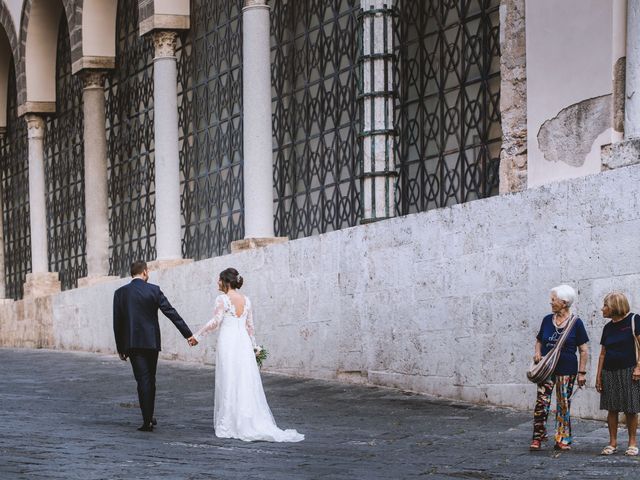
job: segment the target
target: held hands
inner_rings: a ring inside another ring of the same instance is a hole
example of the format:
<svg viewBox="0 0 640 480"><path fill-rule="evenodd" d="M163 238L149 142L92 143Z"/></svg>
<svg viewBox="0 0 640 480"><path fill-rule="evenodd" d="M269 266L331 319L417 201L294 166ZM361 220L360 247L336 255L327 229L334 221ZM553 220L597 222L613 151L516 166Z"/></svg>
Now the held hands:
<svg viewBox="0 0 640 480"><path fill-rule="evenodd" d="M187 339L188 344L192 347L198 345L199 342L198 342L194 336L192 336Z"/></svg>

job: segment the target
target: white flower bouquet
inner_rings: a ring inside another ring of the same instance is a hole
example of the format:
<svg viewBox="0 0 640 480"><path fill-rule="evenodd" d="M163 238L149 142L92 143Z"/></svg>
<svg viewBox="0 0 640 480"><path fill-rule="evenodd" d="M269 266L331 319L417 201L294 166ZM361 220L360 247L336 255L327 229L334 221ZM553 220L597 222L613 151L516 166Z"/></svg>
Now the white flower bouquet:
<svg viewBox="0 0 640 480"><path fill-rule="evenodd" d="M264 361L267 359L268 355L268 351L262 346L258 346L254 347L254 352L256 357L256 361L259 367L261 368Z"/></svg>

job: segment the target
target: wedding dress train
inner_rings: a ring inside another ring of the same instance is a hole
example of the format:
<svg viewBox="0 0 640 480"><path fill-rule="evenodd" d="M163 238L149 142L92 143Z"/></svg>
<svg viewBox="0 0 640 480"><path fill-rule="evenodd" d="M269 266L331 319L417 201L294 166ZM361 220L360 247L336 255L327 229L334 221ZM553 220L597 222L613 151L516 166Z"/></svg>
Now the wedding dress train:
<svg viewBox="0 0 640 480"><path fill-rule="evenodd" d="M242 315L237 316L234 306L228 296L223 294L216 298L213 318L195 334L196 340L220 327L216 356L214 407L214 424L216 436L222 438L235 438L247 441L299 442L305 438L294 429L282 430L277 427L265 396L259 371L253 349L255 345L252 307L249 298L245 297L245 306Z"/></svg>

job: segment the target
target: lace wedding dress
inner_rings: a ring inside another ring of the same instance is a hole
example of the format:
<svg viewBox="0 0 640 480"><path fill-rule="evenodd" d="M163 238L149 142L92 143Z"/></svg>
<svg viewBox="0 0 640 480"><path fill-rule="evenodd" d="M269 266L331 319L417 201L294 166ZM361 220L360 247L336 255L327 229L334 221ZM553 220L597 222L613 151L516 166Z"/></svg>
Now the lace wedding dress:
<svg viewBox="0 0 640 480"><path fill-rule="evenodd" d="M278 428L273 417L265 396L253 348L255 344L252 306L249 298L245 297L245 306L242 315L237 316L234 306L228 296L223 294L216 298L213 318L194 335L198 342L204 336L220 327L216 357L214 408L214 424L216 436L222 438L235 438L248 441L297 442L305 439L303 435L292 429L282 430Z"/></svg>

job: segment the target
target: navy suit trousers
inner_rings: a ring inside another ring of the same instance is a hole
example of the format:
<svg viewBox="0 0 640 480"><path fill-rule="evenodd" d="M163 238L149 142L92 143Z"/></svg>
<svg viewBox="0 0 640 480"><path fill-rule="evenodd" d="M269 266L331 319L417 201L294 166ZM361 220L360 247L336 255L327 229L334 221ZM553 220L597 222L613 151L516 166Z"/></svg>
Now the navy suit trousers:
<svg viewBox="0 0 640 480"><path fill-rule="evenodd" d="M154 412L156 385L156 373L159 353L157 350L145 349L131 349L129 352L129 357L137 384L138 397L143 419L144 425L149 425L152 420Z"/></svg>

